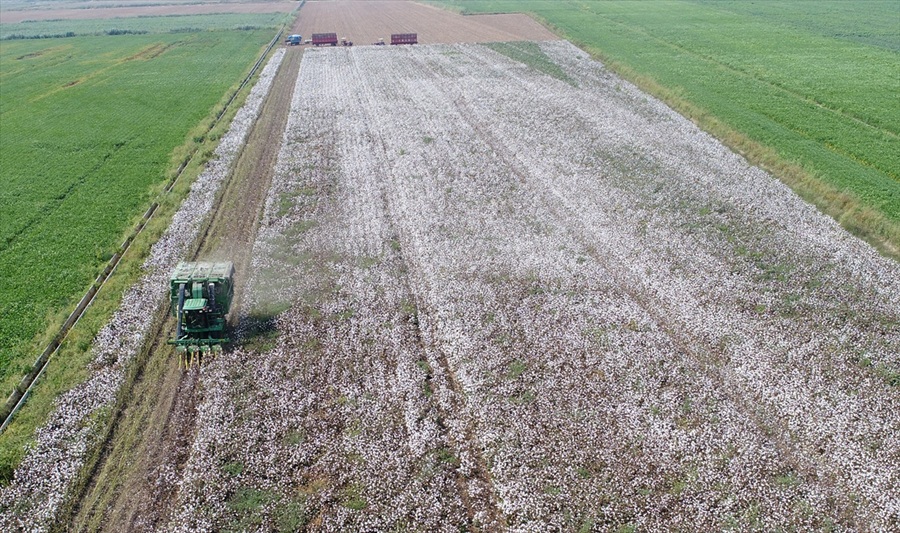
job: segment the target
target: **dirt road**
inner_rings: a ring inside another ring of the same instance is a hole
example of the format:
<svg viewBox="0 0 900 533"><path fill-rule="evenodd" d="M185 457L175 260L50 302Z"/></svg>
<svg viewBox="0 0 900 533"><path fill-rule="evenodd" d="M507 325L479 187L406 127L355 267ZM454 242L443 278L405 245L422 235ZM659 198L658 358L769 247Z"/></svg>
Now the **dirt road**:
<svg viewBox="0 0 900 533"><path fill-rule="evenodd" d="M102 460L71 524L75 530L107 531L152 531L165 524L181 469L192 440L196 404L203 392L197 388L197 368L184 373L177 364L172 349L160 338L133 390L133 401L122 415ZM250 258L249 253L279 146L285 123L302 53L300 49L288 49L257 122L239 159L198 255L202 259L226 258L234 262L238 272L245 272ZM232 316L238 316L245 280L238 276Z"/></svg>
<svg viewBox="0 0 900 533"><path fill-rule="evenodd" d="M298 32L307 39L312 33L336 32L339 38L345 37L358 45L371 44L381 38L390 43L390 34L410 32L418 33L418 42L423 44L467 42L485 42L558 39L555 35L526 15L510 14L463 16L430 6L401 0L360 1L341 0L324 2L318 1L309 2L303 7L299 22Z"/></svg>

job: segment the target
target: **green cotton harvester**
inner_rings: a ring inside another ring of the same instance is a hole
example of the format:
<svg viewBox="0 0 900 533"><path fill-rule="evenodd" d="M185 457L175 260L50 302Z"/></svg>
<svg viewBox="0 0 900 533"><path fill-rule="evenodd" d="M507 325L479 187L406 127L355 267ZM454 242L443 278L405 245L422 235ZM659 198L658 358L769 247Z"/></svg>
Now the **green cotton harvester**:
<svg viewBox="0 0 900 533"><path fill-rule="evenodd" d="M180 262L170 278L170 297L173 315L176 319L176 328L175 337L168 342L176 345L180 358L180 364L186 368L195 363L201 364L203 357L211 352L221 352L223 344L230 342L226 335L226 317L232 302L234 290L233 284L234 268L232 262Z"/></svg>

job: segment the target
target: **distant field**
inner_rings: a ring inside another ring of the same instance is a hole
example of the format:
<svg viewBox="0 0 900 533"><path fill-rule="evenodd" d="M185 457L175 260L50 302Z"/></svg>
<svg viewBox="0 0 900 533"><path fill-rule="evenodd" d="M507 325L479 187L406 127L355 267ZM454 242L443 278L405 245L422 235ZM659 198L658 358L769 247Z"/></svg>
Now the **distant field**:
<svg viewBox="0 0 900 533"><path fill-rule="evenodd" d="M0 138L0 308L0 393L5 397L40 350L33 340L45 330L55 314L71 307L93 280L136 217L149 205L151 192L174 167L173 150L189 141L189 132L204 120L245 73L275 30L267 29L5 41L0 51L0 82L3 88L0 111L3 134ZM141 25L163 27L169 20L142 19Z"/></svg>
<svg viewBox="0 0 900 533"><path fill-rule="evenodd" d="M897 96L900 61L900 10L893 1L842 2L710 1L593 1L443 0L434 3L463 10L468 13L526 11L536 14L577 44L658 87L661 96L712 131L714 122L722 122L726 128L714 131L733 146L747 147L744 138L772 149L776 159L801 168L799 172L784 171L782 177L813 202L840 219L851 208L869 208L875 212L843 223L861 235L876 234L897 252L900 223L900 113ZM850 198L835 199L833 192L841 192ZM767 157L757 153L757 163Z"/></svg>
<svg viewBox="0 0 900 533"><path fill-rule="evenodd" d="M401 32L416 32L418 44L536 40L557 40L556 36L526 15L517 14L464 17L441 9L404 0L382 0L367 2L352 0L331 0L327 2L311 2L304 5L296 30L299 34L306 35L326 29L347 37L358 44L371 44L380 38L389 40L390 34Z"/></svg>
<svg viewBox="0 0 900 533"><path fill-rule="evenodd" d="M271 28L285 20L289 16L283 13L242 14L228 13L201 15L176 15L153 17L142 17L76 20L35 20L17 23L0 24L0 39L42 38L73 36L160 33L177 33L216 30L250 29Z"/></svg>
<svg viewBox="0 0 900 533"><path fill-rule="evenodd" d="M48 20L105 19L136 17L150 17L174 15L192 15L226 13L252 14L257 13L287 13L296 9L298 2L282 0L266 1L245 1L203 2L196 0L186 0L182 2L174 2L154 0L125 0L109 2L68 2L64 1L43 3L32 0L11 0L0 14L0 23L16 23L25 21Z"/></svg>

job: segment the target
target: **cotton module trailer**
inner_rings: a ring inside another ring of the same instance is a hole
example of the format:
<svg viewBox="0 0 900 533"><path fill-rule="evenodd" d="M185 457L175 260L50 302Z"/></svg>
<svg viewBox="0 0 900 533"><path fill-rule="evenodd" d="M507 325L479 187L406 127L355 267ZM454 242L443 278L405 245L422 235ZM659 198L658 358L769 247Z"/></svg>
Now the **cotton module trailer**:
<svg viewBox="0 0 900 533"><path fill-rule="evenodd" d="M226 316L229 311L234 291L233 283L234 269L232 262L180 262L170 278L170 298L173 315L176 319L175 337L168 342L177 346L180 357L180 363L186 367L194 363L200 364L204 355L222 350L221 346L230 341L226 336Z"/></svg>
<svg viewBox="0 0 900 533"><path fill-rule="evenodd" d="M397 34L391 34L391 45L412 44L417 44L417 33L401 33Z"/></svg>
<svg viewBox="0 0 900 533"><path fill-rule="evenodd" d="M325 45L336 46L338 43L337 33L312 33L312 44L315 46Z"/></svg>

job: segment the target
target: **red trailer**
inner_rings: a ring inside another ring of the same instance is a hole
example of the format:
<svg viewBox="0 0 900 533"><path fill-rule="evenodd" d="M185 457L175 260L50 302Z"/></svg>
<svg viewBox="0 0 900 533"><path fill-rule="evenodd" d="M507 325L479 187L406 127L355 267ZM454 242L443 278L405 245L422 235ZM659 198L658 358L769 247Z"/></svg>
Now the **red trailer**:
<svg viewBox="0 0 900 533"><path fill-rule="evenodd" d="M417 44L417 33L403 33L399 34L391 34L391 45L408 44Z"/></svg>
<svg viewBox="0 0 900 533"><path fill-rule="evenodd" d="M338 42L337 33L312 33L312 43L314 46L327 45L336 46Z"/></svg>

